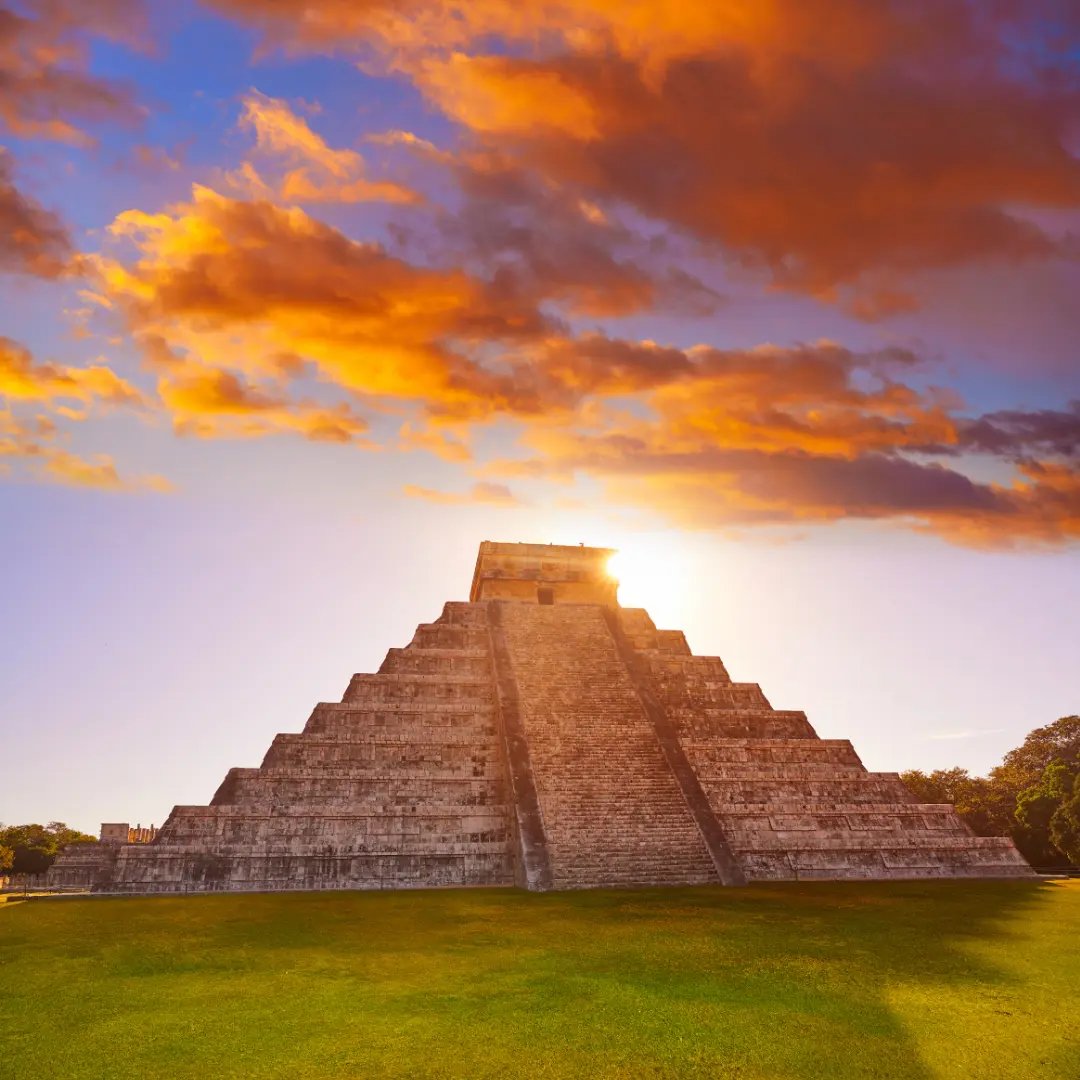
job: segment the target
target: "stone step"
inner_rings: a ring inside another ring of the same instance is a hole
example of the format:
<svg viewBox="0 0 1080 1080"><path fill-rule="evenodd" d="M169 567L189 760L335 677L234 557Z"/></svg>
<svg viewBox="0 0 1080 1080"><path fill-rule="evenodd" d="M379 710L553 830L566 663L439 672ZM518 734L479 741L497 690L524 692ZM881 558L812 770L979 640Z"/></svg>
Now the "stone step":
<svg viewBox="0 0 1080 1080"><path fill-rule="evenodd" d="M369 707L356 703L320 703L312 712L302 734L344 738L352 734L390 732L403 738L429 731L455 732L487 739L496 734L496 715L493 703L470 704L455 702L421 703L382 702Z"/></svg>
<svg viewBox="0 0 1080 1080"><path fill-rule="evenodd" d="M424 817L413 815L372 814L366 817L332 818L326 821L314 815L302 820L294 817L288 821L294 827L287 835L281 831L282 817L271 815L223 818L218 820L203 818L179 819L173 823L165 837L165 842L172 843L215 837L231 842L267 840L279 843L333 845L357 837L386 836L403 836L461 840L470 836L478 841L509 836L509 819L506 814L485 816L475 814L452 816Z"/></svg>
<svg viewBox="0 0 1080 1080"><path fill-rule="evenodd" d="M727 803L723 810L724 820L736 820L742 816L803 815L855 814L859 815L924 814L951 814L956 812L951 804L926 804L910 801L897 802L893 800L873 802L827 801L814 801L801 798L766 802Z"/></svg>
<svg viewBox="0 0 1080 1080"><path fill-rule="evenodd" d="M720 657L690 656L674 656L660 652L650 651L645 654L646 664L654 678L659 682L686 679L702 679L722 685L730 685L732 681Z"/></svg>
<svg viewBox="0 0 1080 1080"><path fill-rule="evenodd" d="M486 631L487 623L486 610L482 604L472 603L465 601L451 601L444 604L443 610L437 622L443 624L479 627Z"/></svg>
<svg viewBox="0 0 1080 1080"><path fill-rule="evenodd" d="M474 747L485 750L499 750L498 738L478 738L475 732L449 728L413 727L404 730L396 726L370 728L333 733L306 734L302 733L281 733L276 736L270 748L311 747L314 754L319 747L331 751L344 748L371 746L410 746L436 749L442 747L453 748Z"/></svg>
<svg viewBox="0 0 1080 1080"><path fill-rule="evenodd" d="M834 845L849 847L855 844L861 844L874 849L895 845L925 846L938 844L944 838L967 839L972 835L957 818L956 824L948 828L925 829L898 822L892 830L876 829L870 830L835 826L816 830L750 829L729 828L724 831L734 851L753 850L814 850Z"/></svg>
<svg viewBox="0 0 1080 1080"><path fill-rule="evenodd" d="M830 762L781 762L777 763L759 762L719 762L692 756L699 780L704 783L782 780L831 781L858 779L866 775L867 771L862 765L837 764Z"/></svg>
<svg viewBox="0 0 1080 1080"><path fill-rule="evenodd" d="M488 634L486 628L440 624L421 624L417 629L412 640L412 646L430 648L461 649L461 648L476 649L486 648L488 641Z"/></svg>
<svg viewBox="0 0 1080 1080"><path fill-rule="evenodd" d="M727 685L705 684L697 686L672 680L671 684L664 684L658 687L658 694L667 706L730 709L760 708L769 709L770 703L757 683L731 683Z"/></svg>
<svg viewBox="0 0 1080 1080"><path fill-rule="evenodd" d="M816 764L827 763L858 766L862 764L851 743L845 740L795 739L743 739L682 739L681 743L688 756L701 768L713 763L731 764Z"/></svg>
<svg viewBox="0 0 1080 1080"><path fill-rule="evenodd" d="M297 760L280 759L260 767L259 775L266 778L287 777L302 779L335 779L378 780L387 778L444 780L457 779L484 779L502 782L504 774L502 759L494 749L485 759L469 752L456 760L446 757L409 753L402 747L383 748L388 751L365 759L316 762Z"/></svg>
<svg viewBox="0 0 1080 1080"><path fill-rule="evenodd" d="M834 846L794 849L784 852L764 850L740 850L738 856L749 879L791 880L853 878L995 876L1030 877L1034 874L1009 839L969 837L941 837L930 844L908 845L878 841L838 843Z"/></svg>
<svg viewBox="0 0 1080 1080"><path fill-rule="evenodd" d="M328 838L320 841L291 838L289 843L282 843L279 839L256 832L249 834L197 834L169 838L169 847L209 848L219 855L242 854L254 850L267 857L293 856L346 857L357 855L502 855L507 852L511 837L509 828L475 834L464 833L435 835L388 832Z"/></svg>
<svg viewBox="0 0 1080 1080"><path fill-rule="evenodd" d="M904 812L909 808L899 804L880 813L840 813L827 811L811 814L797 812L747 815L723 814L721 820L725 834L733 840L740 837L755 836L767 838L773 835L822 834L828 833L847 834L853 832L865 834L918 832L951 833L959 835L971 835L970 830L951 807L944 807L934 813L915 807L916 812Z"/></svg>
<svg viewBox="0 0 1080 1080"><path fill-rule="evenodd" d="M665 710L678 731L681 742L696 742L717 739L727 740L736 738L785 740L798 739L818 739L804 712L791 710L773 710L767 707L725 709L710 707L693 707L685 705L668 705Z"/></svg>
<svg viewBox="0 0 1080 1080"><path fill-rule="evenodd" d="M136 845L156 849L149 853L124 849L114 891L132 893L159 893L231 891L274 891L340 889L364 889L513 884L513 868L509 852L473 854L431 854L367 853L360 855L269 855L251 852L232 852L224 856L197 846L192 848Z"/></svg>
<svg viewBox="0 0 1080 1080"><path fill-rule="evenodd" d="M345 807L321 809L317 812L298 806L268 803L261 807L232 804L202 805L180 805L175 807L159 836L176 821L197 819L214 820L244 819L282 821L291 830L305 831L316 822L360 823L358 829L364 821L393 820L481 822L507 816L512 810L507 802L492 802L464 808L460 803L439 802L435 798L398 803L387 800L359 803Z"/></svg>
<svg viewBox="0 0 1080 1080"><path fill-rule="evenodd" d="M353 676L342 699L345 704L357 703L422 701L427 702L492 703L494 689L489 677L448 675L400 674L393 673L377 674L360 673Z"/></svg>
<svg viewBox="0 0 1080 1080"><path fill-rule="evenodd" d="M749 780L715 781L705 777L701 779L701 785L715 811L722 814L727 806L734 803L749 802L755 803L805 800L817 802L834 798L838 801L853 802L909 802L914 799L899 779L898 774L867 773L862 776L840 780Z"/></svg>
<svg viewBox="0 0 1080 1080"><path fill-rule="evenodd" d="M479 649L459 650L437 649L426 649L409 646L402 649L390 649L379 670L379 674L407 674L461 676L486 681L491 680L491 663L487 652Z"/></svg>

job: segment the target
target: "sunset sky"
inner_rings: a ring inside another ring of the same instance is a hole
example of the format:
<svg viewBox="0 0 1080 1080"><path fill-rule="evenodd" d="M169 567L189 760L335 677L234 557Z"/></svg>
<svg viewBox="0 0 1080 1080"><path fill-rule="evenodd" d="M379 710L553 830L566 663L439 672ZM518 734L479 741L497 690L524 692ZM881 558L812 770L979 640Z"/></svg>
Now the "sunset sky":
<svg viewBox="0 0 1080 1080"><path fill-rule="evenodd" d="M647 606L659 625L684 629L695 652L722 655L735 679L760 682L775 707L805 708L822 737L850 737L870 768L990 767L1032 728L1080 710L1080 12L1076 0L466 0L147 0L0 0L0 821L162 821L174 803L206 803L229 766L258 764L275 731L300 729L316 700L338 700L352 671L371 670L449 599L465 599L479 541L583 542L626 550L623 603Z"/></svg>

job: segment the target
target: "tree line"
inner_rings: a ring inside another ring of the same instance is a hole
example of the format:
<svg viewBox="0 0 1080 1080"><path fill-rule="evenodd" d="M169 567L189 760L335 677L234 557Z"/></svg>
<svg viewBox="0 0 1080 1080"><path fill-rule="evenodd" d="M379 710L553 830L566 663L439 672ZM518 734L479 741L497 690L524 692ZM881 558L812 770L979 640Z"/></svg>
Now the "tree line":
<svg viewBox="0 0 1080 1080"><path fill-rule="evenodd" d="M0 825L0 875L15 874L40 874L45 872L65 845L77 842L98 842L95 837L72 828L61 822L54 821L47 825L33 824L6 826Z"/></svg>
<svg viewBox="0 0 1080 1080"><path fill-rule="evenodd" d="M912 770L900 774L904 782L922 803L953 803L960 817L980 836L1011 836L1021 852L1034 867L1057 868L1080 864L1080 716L1072 714L1031 732L1020 746L1012 750L984 777L972 776L963 768L930 771Z"/></svg>

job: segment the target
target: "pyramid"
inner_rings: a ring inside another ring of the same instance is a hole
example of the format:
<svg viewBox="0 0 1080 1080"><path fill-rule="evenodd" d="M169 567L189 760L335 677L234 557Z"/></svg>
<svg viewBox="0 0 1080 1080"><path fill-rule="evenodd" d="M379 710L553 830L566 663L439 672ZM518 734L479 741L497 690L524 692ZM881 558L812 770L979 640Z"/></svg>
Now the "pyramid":
<svg viewBox="0 0 1080 1080"><path fill-rule="evenodd" d="M773 709L757 684L733 682L719 657L693 656L681 631L658 630L644 610L621 607L606 567L610 549L483 542L467 602L448 602L436 622L420 625L407 647L390 649L378 673L353 675L340 702L316 705L302 733L277 734L259 768L232 768L207 806L176 806L152 843L120 845L94 879L99 890L132 893L511 885L535 890L750 882L761 880L1016 877L1033 873L1009 839L975 837L950 805L919 804L895 773L868 772L849 741L819 739L803 712Z"/></svg>

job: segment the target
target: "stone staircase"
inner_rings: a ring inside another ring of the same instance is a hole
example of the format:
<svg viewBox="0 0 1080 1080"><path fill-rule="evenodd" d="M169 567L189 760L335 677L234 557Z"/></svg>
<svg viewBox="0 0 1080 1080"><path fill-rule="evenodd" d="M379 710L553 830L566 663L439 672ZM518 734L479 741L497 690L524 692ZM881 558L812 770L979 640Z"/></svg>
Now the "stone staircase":
<svg viewBox="0 0 1080 1080"><path fill-rule="evenodd" d="M695 884L718 881L716 870L668 764L598 605L542 606L510 603L502 610L502 625L532 761L555 888L610 886Z"/></svg>

